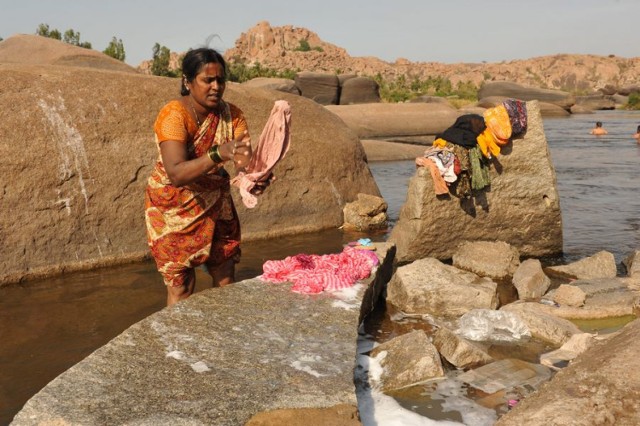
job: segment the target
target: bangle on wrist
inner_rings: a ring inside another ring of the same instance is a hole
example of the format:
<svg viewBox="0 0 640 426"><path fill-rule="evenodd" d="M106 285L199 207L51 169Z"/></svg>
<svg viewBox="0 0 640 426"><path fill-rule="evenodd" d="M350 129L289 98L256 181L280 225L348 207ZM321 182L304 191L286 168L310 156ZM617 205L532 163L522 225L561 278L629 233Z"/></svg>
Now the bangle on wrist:
<svg viewBox="0 0 640 426"><path fill-rule="evenodd" d="M220 164L224 162L219 152L219 146L217 145L213 145L207 152L207 154L212 161L216 164Z"/></svg>

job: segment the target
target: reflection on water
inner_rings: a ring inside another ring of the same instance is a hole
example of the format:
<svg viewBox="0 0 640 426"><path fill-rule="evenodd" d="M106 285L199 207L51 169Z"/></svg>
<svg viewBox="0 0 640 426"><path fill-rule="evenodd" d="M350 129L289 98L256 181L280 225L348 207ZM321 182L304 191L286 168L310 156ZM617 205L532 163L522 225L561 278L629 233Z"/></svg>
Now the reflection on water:
<svg viewBox="0 0 640 426"><path fill-rule="evenodd" d="M59 278L0 288L0 343L0 424L6 424L30 397L55 377L136 322L162 308L165 303L165 290L152 262L144 263L69 275ZM562 119L545 119L544 126L557 176L564 231L564 262L576 260L602 250L612 251L618 262L631 251L640 247L640 180L636 175L640 169L640 148L631 137L640 121L640 112L605 111L590 115L580 115ZM243 261L238 265L237 280L259 276L264 261L301 253L325 254L339 251L345 243L365 236L357 233L345 234L337 229L318 233L243 244ZM407 183L416 171L412 161L370 163L370 167L382 194L388 204L392 225L397 219L400 207L405 202ZM609 132L608 136L596 137L588 134L595 121L602 121ZM416 326L410 322L380 331L387 336L403 332L403 327ZM197 291L206 288L207 276L199 270ZM369 237L377 241L386 239L383 233Z"/></svg>

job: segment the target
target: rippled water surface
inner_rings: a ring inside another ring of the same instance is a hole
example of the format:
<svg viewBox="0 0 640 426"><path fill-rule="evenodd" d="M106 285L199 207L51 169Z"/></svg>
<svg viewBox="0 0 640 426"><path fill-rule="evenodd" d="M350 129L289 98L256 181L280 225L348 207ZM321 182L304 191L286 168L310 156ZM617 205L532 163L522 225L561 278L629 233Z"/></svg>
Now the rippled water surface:
<svg viewBox="0 0 640 426"><path fill-rule="evenodd" d="M165 302L165 290L151 261L115 268L75 274L53 279L0 288L0 424L7 424L27 400L51 380L131 325L163 307ZM631 137L640 122L640 112L610 111L559 119L545 119L544 126L557 176L564 230L564 263L605 250L612 252L619 263L630 251L640 248L640 180L636 175L640 170L640 148ZM238 268L238 280L254 277L261 273L261 265L266 259L277 259L302 252L323 254L341 250L343 244L363 236L358 234L344 234L337 229L321 233L243 244L243 259ZM384 197L388 201L390 217L394 223L406 196L406 186L415 169L412 161L371 163L370 167ZM595 121L602 121L610 134L599 138L588 134ZM205 276L198 271L200 283L204 282ZM386 237L382 234L374 236L377 241Z"/></svg>

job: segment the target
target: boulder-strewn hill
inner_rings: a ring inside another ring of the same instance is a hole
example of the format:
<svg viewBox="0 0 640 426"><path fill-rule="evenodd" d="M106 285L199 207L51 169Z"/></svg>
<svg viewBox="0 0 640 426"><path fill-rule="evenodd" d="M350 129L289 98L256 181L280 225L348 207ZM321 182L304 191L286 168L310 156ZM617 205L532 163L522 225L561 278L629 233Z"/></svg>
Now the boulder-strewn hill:
<svg viewBox="0 0 640 426"><path fill-rule="evenodd" d="M241 35L236 42L235 47L226 51L225 56L229 62L240 62L249 65L257 63L266 67L281 70L288 69L306 71L349 73L368 76L380 75L387 79L394 79L402 74L408 79L423 79L440 76L448 78L454 85L461 81L470 81L478 86L484 81L509 81L531 86L583 93L588 93L607 87L621 89L639 84L640 58L626 58L610 56L563 54L495 63L468 63L448 64L433 62L414 62L404 59L397 59L393 64L374 57L351 57L344 49L321 40L318 35L306 29L291 26L273 27L263 21ZM300 52L301 42L308 43L309 50Z"/></svg>
<svg viewBox="0 0 640 426"><path fill-rule="evenodd" d="M16 63L36 65L60 65L92 68L113 71L137 73L136 69L107 55L95 50L78 47L58 40L36 35L18 34L0 42L0 63Z"/></svg>

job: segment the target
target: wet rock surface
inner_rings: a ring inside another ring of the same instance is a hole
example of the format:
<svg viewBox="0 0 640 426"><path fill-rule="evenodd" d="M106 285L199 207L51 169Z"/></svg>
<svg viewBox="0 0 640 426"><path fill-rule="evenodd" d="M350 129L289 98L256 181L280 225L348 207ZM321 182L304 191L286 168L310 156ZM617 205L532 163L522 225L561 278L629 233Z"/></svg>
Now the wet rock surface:
<svg viewBox="0 0 640 426"><path fill-rule="evenodd" d="M371 351L371 356L378 359L384 370L381 379L380 387L384 392L398 389L431 379L444 377L444 372L438 351L424 332L420 330L414 330L380 345Z"/></svg>
<svg viewBox="0 0 640 426"><path fill-rule="evenodd" d="M382 261L374 277L360 283L353 293L342 294L300 295L290 291L290 284L266 284L255 278L221 288L203 291L172 307L161 311L136 324L53 381L31 399L14 419L13 425L60 424L244 424L260 412L287 416L286 412L273 411L303 409L306 416L314 409L334 408L314 412L320 415L307 424L324 424L321 414L326 413L332 417L341 412L346 425L353 421L353 409L344 409L344 405L357 408L353 378L359 324L363 316L371 310L391 272L394 247L379 243L376 250Z"/></svg>
<svg viewBox="0 0 640 426"><path fill-rule="evenodd" d="M520 255L517 249L506 243L501 241L475 241L476 242L462 242L453 255L452 261L454 266L460 269L472 272L476 274L494 279L502 279L513 276L520 263Z"/></svg>
<svg viewBox="0 0 640 426"><path fill-rule="evenodd" d="M425 258L404 266L399 267L389 283L387 291L387 301L406 313L426 313L437 316L450 317L459 316L475 308L487 308L494 309L498 306L496 292L497 284L488 278L482 278L473 273L464 271L443 263L433 258Z"/></svg>
<svg viewBox="0 0 640 426"><path fill-rule="evenodd" d="M605 251L601 251L593 255L565 265L552 266L547 268L548 273L559 276L576 279L603 278L609 278L616 277L617 269L614 257L612 253Z"/></svg>
<svg viewBox="0 0 640 426"><path fill-rule="evenodd" d="M529 396L517 404L514 409L498 420L496 424L500 426L533 425L566 425L589 426L597 424L636 425L640 416L640 374L637 365L637 354L640 349L640 321L636 320L624 327L621 333L606 340L593 345L564 369L555 375L551 381L541 387L538 392Z"/></svg>

